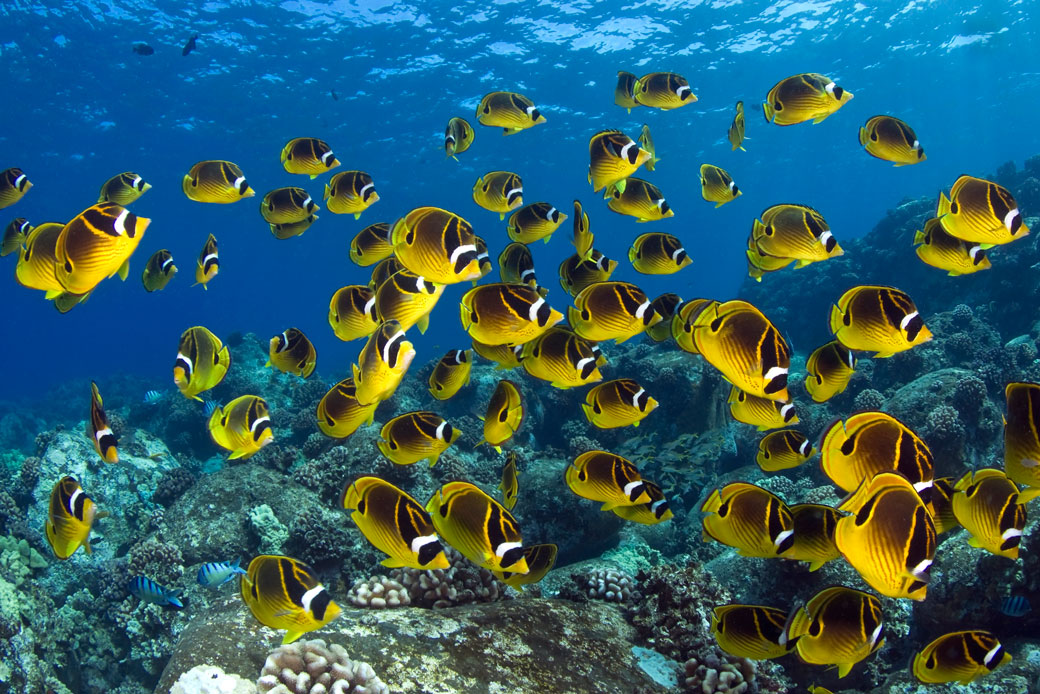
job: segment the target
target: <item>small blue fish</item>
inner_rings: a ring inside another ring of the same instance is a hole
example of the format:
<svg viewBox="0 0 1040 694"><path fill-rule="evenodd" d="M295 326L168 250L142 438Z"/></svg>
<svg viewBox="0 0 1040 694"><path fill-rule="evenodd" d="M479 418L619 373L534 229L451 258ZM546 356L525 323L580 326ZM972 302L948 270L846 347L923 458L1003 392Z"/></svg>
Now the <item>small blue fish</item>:
<svg viewBox="0 0 1040 694"><path fill-rule="evenodd" d="M163 397L163 393L159 391L154 390L150 390L145 393L144 397L143 402L150 405L155 404L160 401Z"/></svg>
<svg viewBox="0 0 1040 694"><path fill-rule="evenodd" d="M184 590L180 589L170 590L143 576L137 576L130 581L129 592L142 601L162 606L170 606L180 609L185 607L179 597Z"/></svg>
<svg viewBox="0 0 1040 694"><path fill-rule="evenodd" d="M240 560L237 559L232 562L212 562L204 564L200 567L197 576L197 581L201 585L208 588L216 588L230 581L237 575L245 575L248 573L240 567Z"/></svg>
<svg viewBox="0 0 1040 694"><path fill-rule="evenodd" d="M1020 595L1008 596L999 602L999 611L1005 615L1016 618L1021 617L1030 612L1032 608L1028 599Z"/></svg>
<svg viewBox="0 0 1040 694"><path fill-rule="evenodd" d="M213 400L204 400L204 413L207 418L211 415L218 406L217 402Z"/></svg>

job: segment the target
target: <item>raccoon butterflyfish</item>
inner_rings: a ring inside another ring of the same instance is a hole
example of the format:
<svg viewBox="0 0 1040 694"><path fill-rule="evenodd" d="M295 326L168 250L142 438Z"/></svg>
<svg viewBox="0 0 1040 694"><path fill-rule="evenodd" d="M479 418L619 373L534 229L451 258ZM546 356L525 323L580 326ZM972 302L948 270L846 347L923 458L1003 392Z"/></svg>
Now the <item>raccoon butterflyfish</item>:
<svg viewBox="0 0 1040 694"><path fill-rule="evenodd" d="M799 431L790 429L767 433L759 442L756 462L763 471L770 472L775 472L800 466L811 458L817 452L808 438Z"/></svg>
<svg viewBox="0 0 1040 694"><path fill-rule="evenodd" d="M393 463L400 465L410 465L425 459L433 468L441 454L457 440L461 433L440 416L430 411L414 411L397 416L385 423L380 432L381 440L376 443L382 454Z"/></svg>
<svg viewBox="0 0 1040 694"><path fill-rule="evenodd" d="M810 694L833 694L832 691L824 687L812 684L806 687Z"/></svg>
<svg viewBox="0 0 1040 694"><path fill-rule="evenodd" d="M671 110L697 101L697 97L693 94L687 79L675 73L667 72L655 72L644 75L636 80L632 88L634 100L640 105L667 110Z"/></svg>
<svg viewBox="0 0 1040 694"><path fill-rule="evenodd" d="M777 658L790 652L790 645L780 645L779 640L783 637L787 616L786 610L766 606L738 604L729 604L713 607L710 630L720 648L727 653L734 656L754 660L767 660Z"/></svg>
<svg viewBox="0 0 1040 694"><path fill-rule="evenodd" d="M316 363L316 351L314 345L299 329L292 327L271 338L269 342L269 358L264 367L273 366L284 373L292 373L305 379L313 373Z"/></svg>
<svg viewBox="0 0 1040 694"><path fill-rule="evenodd" d="M542 335L524 344L520 349L519 362L528 374L536 378L547 381L554 387L564 389L581 386L602 380L602 376L593 344L566 328L553 327Z"/></svg>
<svg viewBox="0 0 1040 694"><path fill-rule="evenodd" d="M282 643L287 644L299 639L304 633L322 628L341 614L341 609L332 599L326 588L315 579L313 569L299 560L280 555L259 555L252 560L240 582L241 596L255 618L263 625L278 630L287 630Z"/></svg>
<svg viewBox="0 0 1040 694"><path fill-rule="evenodd" d="M55 276L66 292L77 294L89 293L101 281L118 273L121 279L127 278L130 257L138 247L151 220L136 215L116 203L99 203L80 213L64 226L55 243Z"/></svg>
<svg viewBox="0 0 1040 694"><path fill-rule="evenodd" d="M329 211L336 214L353 214L355 219L359 219L362 212L380 199L370 175L365 172L353 170L334 174L326 185L323 198Z"/></svg>
<svg viewBox="0 0 1040 694"><path fill-rule="evenodd" d="M524 284L537 290L543 297L548 294L548 290L539 286L534 266L533 255L524 243L514 242L507 245L498 258L500 277L502 282L510 284Z"/></svg>
<svg viewBox="0 0 1040 694"><path fill-rule="evenodd" d="M18 202L33 185L21 169L17 168L9 168L0 173L0 209L8 207Z"/></svg>
<svg viewBox="0 0 1040 694"><path fill-rule="evenodd" d="M574 306L568 308L568 321L576 334L590 341L597 342L613 339L618 344L644 332L646 328L651 327L663 319L652 307L644 292L634 284L607 280L589 285L574 298Z"/></svg>
<svg viewBox="0 0 1040 694"><path fill-rule="evenodd" d="M702 520L705 542L709 538L726 545L736 548L741 556L771 558L780 556L789 551L793 545L793 521L789 508L779 497L760 487L739 481L712 491L701 507L701 512L706 513Z"/></svg>
<svg viewBox="0 0 1040 694"><path fill-rule="evenodd" d="M378 550L390 555L379 563L387 568L406 567L422 570L448 569L449 563L428 513L415 499L389 482L375 476L364 476L355 480L344 489L340 499L343 508L351 512L351 518L368 541Z"/></svg>
<svg viewBox="0 0 1040 694"><path fill-rule="evenodd" d="M472 350L463 350L455 349L449 351L438 361L430 375L428 382L430 395L438 400L448 400L458 393L460 389L469 384L473 360L472 355Z"/></svg>
<svg viewBox="0 0 1040 694"><path fill-rule="evenodd" d="M848 492L853 492L864 482L883 472L897 472L910 481L923 500L929 500L934 476L934 459L927 445L918 435L897 419L881 411L863 411L853 415L843 422L839 419L832 423L821 436L821 466L825 474L839 487Z"/></svg>
<svg viewBox="0 0 1040 694"><path fill-rule="evenodd" d="M375 307L375 293L364 285L348 285L337 290L332 296L329 306L328 321L336 337L344 341L350 341L371 335L379 325Z"/></svg>
<svg viewBox="0 0 1040 694"><path fill-rule="evenodd" d="M752 232L748 237L748 245L745 253L746 257L749 277L753 278L757 282L761 282L761 278L766 274L780 270L796 261L792 258L778 258L765 253L758 248Z"/></svg>
<svg viewBox="0 0 1040 694"><path fill-rule="evenodd" d="M192 286L201 284L204 289L208 289L208 283L218 274L220 265L218 251L218 246L217 241L214 235L210 233L200 253L196 263L195 274L195 281Z"/></svg>
<svg viewBox="0 0 1040 694"><path fill-rule="evenodd" d="M1004 468L1008 478L1017 484L1028 487L1040 487L1040 384L1025 382L1012 382L1007 385L1005 390L1007 414L1004 418Z"/></svg>
<svg viewBox="0 0 1040 694"><path fill-rule="evenodd" d="M763 105L764 116L767 121L783 126L793 125L810 120L819 124L853 98L853 94L839 86L825 76L815 73L803 73L783 79L771 88Z"/></svg>
<svg viewBox="0 0 1040 694"><path fill-rule="evenodd" d="M524 590L522 586L538 583L554 566L558 550L557 544L537 544L523 548L523 555L529 570L525 575L508 571L499 571L493 572L497 579L520 591Z"/></svg>
<svg viewBox="0 0 1040 694"><path fill-rule="evenodd" d="M517 501L519 485L518 482L518 470L517 466L518 454L514 451L509 451L506 456L506 462L503 466L501 473L501 482L497 488L502 492L502 503L505 508L511 511L514 507Z"/></svg>
<svg viewBox="0 0 1040 694"><path fill-rule="evenodd" d="M516 210L509 218L507 228L507 234L512 241L525 244L533 243L539 240L548 243L552 235L568 217L568 216L547 202L536 202L524 206Z"/></svg>
<svg viewBox="0 0 1040 694"><path fill-rule="evenodd" d="M390 239L395 257L408 270L433 282L441 284L452 284L479 278L481 273L473 229L469 222L454 213L435 207L420 207L412 210L404 217L396 221L390 232Z"/></svg>
<svg viewBox="0 0 1040 694"><path fill-rule="evenodd" d="M783 402L757 396L746 392L734 385L731 390L727 400L732 418L736 421L754 426L760 431L765 431L795 424L799 421L793 402Z"/></svg>
<svg viewBox="0 0 1040 694"><path fill-rule="evenodd" d="M663 342L671 336L672 322L676 310L683 301L679 295L674 293L663 293L651 301L651 308L663 317L661 321L645 330L646 334L655 342Z"/></svg>
<svg viewBox="0 0 1040 694"><path fill-rule="evenodd" d="M390 240L390 223L381 222L367 226L355 235L350 244L349 257L356 264L363 267L372 265L391 257L394 251L392 242Z"/></svg>
<svg viewBox="0 0 1040 694"><path fill-rule="evenodd" d="M233 580L240 575L246 575L246 571L240 567L240 558L232 561L210 562L203 564L199 569L196 576L198 585L208 588L217 588Z"/></svg>
<svg viewBox="0 0 1040 694"><path fill-rule="evenodd" d="M21 249L29 234L33 229L32 225L24 218L17 218L9 222L5 228L0 246L0 257L8 255Z"/></svg>
<svg viewBox="0 0 1040 694"><path fill-rule="evenodd" d="M1021 539L1026 522L1026 502L1040 495L1040 489L1030 488L1020 492L1017 486L1002 471L987 468L966 473L955 484L952 505L956 520L971 534L968 541L971 546L984 549L996 555L1014 559L1018 558Z"/></svg>
<svg viewBox="0 0 1040 694"><path fill-rule="evenodd" d="M883 286L856 286L845 292L831 309L829 321L830 328L838 342L849 349L876 352L875 358L885 358L932 339L933 335L926 326L914 303L907 294L895 288Z"/></svg>
<svg viewBox="0 0 1040 694"><path fill-rule="evenodd" d="M241 169L232 162L220 160L206 160L195 163L182 180L182 189L186 197L196 202L226 204L233 203L245 198L254 196L255 192L249 185Z"/></svg>
<svg viewBox="0 0 1040 694"><path fill-rule="evenodd" d="M844 251L837 242L821 214L809 206L785 203L768 207L752 224L751 239L755 248L762 254L779 258L790 258L798 261L796 267L803 267L811 263L842 255Z"/></svg>
<svg viewBox="0 0 1040 694"><path fill-rule="evenodd" d="M145 182L141 176L132 172L124 172L109 179L102 185L97 203L110 202L125 206L135 201L152 187L149 183Z"/></svg>
<svg viewBox="0 0 1040 694"><path fill-rule="evenodd" d="M594 450L579 454L568 467L565 474L565 479L570 489L580 497L603 503L600 510L612 510L616 507L650 503L651 499L637 468L632 462L618 455L600 450Z"/></svg>
<svg viewBox="0 0 1040 694"><path fill-rule="evenodd" d="M605 192L608 199L608 208L619 214L635 217L637 222L645 222L658 220L674 216L674 212L670 207L659 188L649 182L633 177L625 180L623 190L620 189L620 183L608 187Z"/></svg>
<svg viewBox="0 0 1040 694"><path fill-rule="evenodd" d="M808 664L837 666L839 679L846 676L855 664L863 660L879 649L884 643L883 616L879 599L871 594L845 587L837 586L824 589L817 593L806 603L795 608L789 616L781 644L793 647L801 659Z"/></svg>
<svg viewBox="0 0 1040 694"><path fill-rule="evenodd" d="M138 575L131 580L128 587L130 594L142 601L142 602L181 609L185 606L180 597L184 589L172 589L165 587L146 577Z"/></svg>
<svg viewBox="0 0 1040 694"><path fill-rule="evenodd" d="M319 428L324 434L333 438L347 438L363 424L372 424L374 420L374 413L378 404L361 405L356 398L356 390L353 378L348 378L339 382L326 393L319 402L316 409L316 420Z"/></svg>
<svg viewBox="0 0 1040 694"><path fill-rule="evenodd" d="M525 557L519 525L511 513L495 500L474 485L466 482L452 481L434 492L426 507L440 536L468 559L479 566L493 571L508 571L515 574L526 574L530 572Z"/></svg>
<svg viewBox="0 0 1040 694"><path fill-rule="evenodd" d="M308 175L312 179L340 165L331 148L325 141L315 138L303 137L290 140L282 149L280 159L284 169L288 173Z"/></svg>
<svg viewBox="0 0 1040 694"><path fill-rule="evenodd" d="M936 546L936 533L933 520L912 483L898 473L884 472L864 481L857 490L838 506L838 510L853 514L840 519L835 529L835 544L846 560L874 590L888 597L925 600Z"/></svg>
<svg viewBox="0 0 1040 694"><path fill-rule="evenodd" d="M859 130L859 144L863 146L868 154L882 160L892 162L897 167L919 163L927 158L915 132L903 121L891 116L880 115L872 117Z"/></svg>
<svg viewBox="0 0 1040 694"><path fill-rule="evenodd" d="M153 254L146 263L142 275L142 283L147 292L161 291L169 282L177 272L177 268L174 264L171 252L166 249L161 249Z"/></svg>
<svg viewBox="0 0 1040 694"><path fill-rule="evenodd" d="M742 144L745 138L745 125L744 106L743 101L737 101L735 108L735 112L733 120L728 130L727 137L731 145L731 150L735 152L738 148L742 151L746 151Z"/></svg>
<svg viewBox="0 0 1040 694"><path fill-rule="evenodd" d="M82 546L88 555L92 552L89 540L89 535L94 521L108 516L108 512L99 512L94 503L85 493L77 480L69 475L59 480L53 488L50 496L48 517L45 524L45 535L56 557L62 560L68 559Z"/></svg>
<svg viewBox="0 0 1040 694"><path fill-rule="evenodd" d="M700 314L706 309L718 303L712 300L700 298L696 298L685 301L675 308L670 323L670 333L677 344L682 350L692 354L699 354L698 349L694 341L693 334L694 326Z"/></svg>
<svg viewBox="0 0 1040 694"><path fill-rule="evenodd" d="M536 290L524 285L494 283L475 287L464 294L460 304L460 315L462 326L473 339L488 345L511 344L523 344L537 337L562 320L564 315L552 308Z"/></svg>
<svg viewBox="0 0 1040 694"><path fill-rule="evenodd" d="M268 224L273 235L280 240L285 240L302 234L310 228L319 217L317 214L312 214L300 222L276 224Z"/></svg>
<svg viewBox="0 0 1040 694"><path fill-rule="evenodd" d="M805 388L815 403L825 402L846 389L855 371L857 360L853 352L836 341L831 341L814 350L807 359Z"/></svg>
<svg viewBox="0 0 1040 694"><path fill-rule="evenodd" d="M593 387L586 394L582 409L589 422L598 428L606 429L636 425L658 406L658 401L651 397L639 383L632 379L623 378L606 382Z"/></svg>
<svg viewBox="0 0 1040 694"><path fill-rule="evenodd" d="M373 405L391 397L407 371L415 355L414 347L405 337L405 332L396 320L383 321L369 337L359 355L358 363L352 365L356 401L362 405Z"/></svg>
<svg viewBox="0 0 1040 694"><path fill-rule="evenodd" d="M297 187L281 187L267 193L262 200L259 207L261 215L268 223L277 225L298 223L303 221L320 209L309 194L304 189Z"/></svg>
<svg viewBox="0 0 1040 694"><path fill-rule="evenodd" d="M577 256L579 260L586 260L591 253L594 237L590 230L590 220L588 215L584 210L583 206L579 200L573 200L573 230L572 243L575 247Z"/></svg>
<svg viewBox="0 0 1040 694"><path fill-rule="evenodd" d="M656 155L655 147L648 124L643 124L637 141L642 149L646 150L650 154L650 158L645 163L645 168L649 171L654 171L655 164L660 160Z"/></svg>
<svg viewBox="0 0 1040 694"><path fill-rule="evenodd" d="M794 540L793 545L783 558L789 560L809 562L809 572L815 571L827 562L841 557L841 553L834 541L835 529L842 516L838 510L832 507L818 504L804 503L788 506L793 520Z"/></svg>
<svg viewBox="0 0 1040 694"><path fill-rule="evenodd" d="M623 193L625 186L624 181L636 172L638 168L651 159L652 154L619 130L605 130L594 134L589 141L589 149L590 163L588 173L588 180L595 192L616 184Z"/></svg>
<svg viewBox="0 0 1040 694"><path fill-rule="evenodd" d="M969 243L978 243L985 249L995 245L1005 244L1028 235L1030 230L1024 223L1016 201L1007 189L995 183L963 174L954 183L949 198L941 192L936 214L944 230L951 235Z"/></svg>
<svg viewBox="0 0 1040 694"><path fill-rule="evenodd" d="M214 387L222 381L230 365L230 352L214 334L204 327L196 326L188 329L181 335L173 371L175 385L186 398L202 401L198 394Z"/></svg>
<svg viewBox="0 0 1040 694"><path fill-rule="evenodd" d="M672 274L691 264L692 260L687 253L679 239L672 235L658 232L649 232L641 235L635 239L628 252L628 257L634 269L641 274L661 275Z"/></svg>
<svg viewBox="0 0 1040 694"><path fill-rule="evenodd" d="M477 254L476 258L480 272L478 278L472 280L472 285L477 286L478 280L488 275L493 269L493 265L490 259L490 255L485 240L479 236L475 236L475 243Z"/></svg>
<svg viewBox="0 0 1040 694"><path fill-rule="evenodd" d="M703 163L700 167L700 181L702 198L706 201L714 202L716 209L742 195L742 191L738 187L729 173L720 167Z"/></svg>
<svg viewBox="0 0 1040 694"><path fill-rule="evenodd" d="M267 403L263 398L253 395L243 395L214 410L209 419L208 427L212 440L219 446L231 452L229 459L247 459L274 440Z"/></svg>
<svg viewBox="0 0 1040 694"><path fill-rule="evenodd" d="M458 117L452 117L448 122L445 129L444 140L444 148L446 156L458 160L456 155L469 149L473 142L475 137L475 132L471 125L464 118Z"/></svg>
<svg viewBox="0 0 1040 694"><path fill-rule="evenodd" d="M624 71L619 71L617 74L618 79L614 93L614 103L619 106L625 107L629 113L634 108L642 105L634 99L634 89L637 78L634 74Z"/></svg>
<svg viewBox="0 0 1040 694"><path fill-rule="evenodd" d="M435 283L424 277L415 274L406 269L402 269L383 282L375 292L375 312L379 321L395 320L400 323L401 330L406 331L417 325L419 333L425 333L428 326L430 313L444 292L445 285Z"/></svg>
<svg viewBox="0 0 1040 694"><path fill-rule="evenodd" d="M767 317L751 304L737 299L709 307L700 313L693 325L693 339L699 353L731 383L751 395L784 402L789 401L788 380L791 353L787 342Z"/></svg>
<svg viewBox="0 0 1040 694"><path fill-rule="evenodd" d="M519 175L506 171L491 171L478 178L473 187L472 196L475 203L481 207L490 211L499 213L500 219L505 219L505 213L523 206L523 192L522 181Z"/></svg>
<svg viewBox="0 0 1040 694"><path fill-rule="evenodd" d="M91 439L96 451L103 461L107 463L117 463L119 459L117 447L117 438L109 425L103 406L103 402L96 383L91 381L91 395L90 422L87 433Z"/></svg>
<svg viewBox="0 0 1040 694"><path fill-rule="evenodd" d="M641 504L617 506L611 509L616 515L624 519L646 525L654 525L671 519L674 515L663 492L658 485L648 480L642 480L646 492L650 500Z"/></svg>
<svg viewBox="0 0 1040 694"><path fill-rule="evenodd" d="M934 522L937 535L940 535L958 526L959 523L953 511L952 499L955 493L953 479L948 477L934 479L932 488L931 499L925 503Z"/></svg>
<svg viewBox="0 0 1040 694"><path fill-rule="evenodd" d="M953 682L968 684L1010 662L1012 657L991 632L980 630L967 630L944 634L931 642L914 656L911 668L913 675L920 681L927 684L935 684Z"/></svg>
<svg viewBox="0 0 1040 694"><path fill-rule="evenodd" d="M970 274L991 268L991 263L981 244L966 242L951 235L944 230L939 219L933 217L926 221L923 230L916 231L913 242L917 256L926 264L946 271L951 276Z"/></svg>
<svg viewBox="0 0 1040 694"><path fill-rule="evenodd" d="M523 95L513 92L499 91L486 94L481 100L476 109L476 117L479 123L486 126L503 128L503 135L510 135L547 121L530 99Z"/></svg>
<svg viewBox="0 0 1040 694"><path fill-rule="evenodd" d="M379 262L372 269L368 286L373 292L379 288L387 279L396 273L404 269L396 257L390 256Z"/></svg>
<svg viewBox="0 0 1040 694"><path fill-rule="evenodd" d="M584 258L577 253L570 256L560 263L558 272L561 287L573 297L577 296L580 292L593 283L608 281L619 262L610 259L596 249L590 249L588 253Z"/></svg>
<svg viewBox="0 0 1040 694"><path fill-rule="evenodd" d="M487 345L474 339L471 342L474 352L483 358L496 364L495 371L511 369L520 366L520 361L521 349L526 345Z"/></svg>
<svg viewBox="0 0 1040 694"><path fill-rule="evenodd" d="M499 381L489 401L485 416L481 418L483 422L483 436L477 445L486 444L490 446L497 452L501 453L501 446L509 441L515 434L521 425L524 417L524 409L522 399L516 384L511 381L504 379Z"/></svg>

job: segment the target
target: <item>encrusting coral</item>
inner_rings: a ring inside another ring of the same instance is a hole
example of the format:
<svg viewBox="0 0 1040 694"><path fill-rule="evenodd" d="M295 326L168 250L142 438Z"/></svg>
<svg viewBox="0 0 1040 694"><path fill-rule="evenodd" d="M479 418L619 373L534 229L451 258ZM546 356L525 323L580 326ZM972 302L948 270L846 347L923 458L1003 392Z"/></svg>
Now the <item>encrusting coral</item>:
<svg viewBox="0 0 1040 694"><path fill-rule="evenodd" d="M270 653L264 665L257 683L258 692L267 694L389 694L389 689L375 673L368 663L352 661L348 656L346 649L337 644L326 645L326 641L315 639L282 646Z"/></svg>

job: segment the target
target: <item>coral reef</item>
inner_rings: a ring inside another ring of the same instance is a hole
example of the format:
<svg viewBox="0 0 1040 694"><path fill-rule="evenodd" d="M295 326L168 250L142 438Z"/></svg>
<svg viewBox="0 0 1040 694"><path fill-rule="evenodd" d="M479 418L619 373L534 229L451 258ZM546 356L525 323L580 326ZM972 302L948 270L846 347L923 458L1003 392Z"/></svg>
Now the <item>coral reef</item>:
<svg viewBox="0 0 1040 694"><path fill-rule="evenodd" d="M583 571L569 574L572 584L560 591L560 597L570 599L598 600L623 604L639 600L642 596L637 589L636 580L626 572L617 568L600 564L586 567Z"/></svg>
<svg viewBox="0 0 1040 694"><path fill-rule="evenodd" d="M379 575L364 579L358 579L347 594L350 600L356 607L366 607L378 609L408 606L411 601L408 589L402 584L386 576Z"/></svg>
<svg viewBox="0 0 1040 694"><path fill-rule="evenodd" d="M281 646L268 656L257 682L257 691L267 694L389 694L389 689L376 674L368 663L351 661L345 648L335 643L328 645L322 639L314 639Z"/></svg>
<svg viewBox="0 0 1040 694"><path fill-rule="evenodd" d="M169 694L256 694L258 688L253 683L234 674L227 674L219 667L207 665L199 665L182 674L169 690Z"/></svg>
<svg viewBox="0 0 1040 694"><path fill-rule="evenodd" d="M406 589L411 603L418 606L439 609L478 602L493 602L507 598L507 587L496 579L489 570L476 566L451 547L446 547L445 552L450 564L449 569L422 570L405 567L393 569L389 575L392 580Z"/></svg>

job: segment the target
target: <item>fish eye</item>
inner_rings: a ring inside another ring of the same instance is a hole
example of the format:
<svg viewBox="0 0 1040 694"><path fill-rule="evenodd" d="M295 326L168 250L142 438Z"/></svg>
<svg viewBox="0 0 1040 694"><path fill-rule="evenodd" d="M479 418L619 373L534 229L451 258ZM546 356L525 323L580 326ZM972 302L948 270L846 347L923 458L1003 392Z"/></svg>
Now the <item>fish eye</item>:
<svg viewBox="0 0 1040 694"><path fill-rule="evenodd" d="M483 110L484 114L489 114L490 112L490 106L486 104Z"/></svg>
<svg viewBox="0 0 1040 694"><path fill-rule="evenodd" d="M832 93L835 99L841 100L844 93L843 87L838 86L834 86Z"/></svg>

